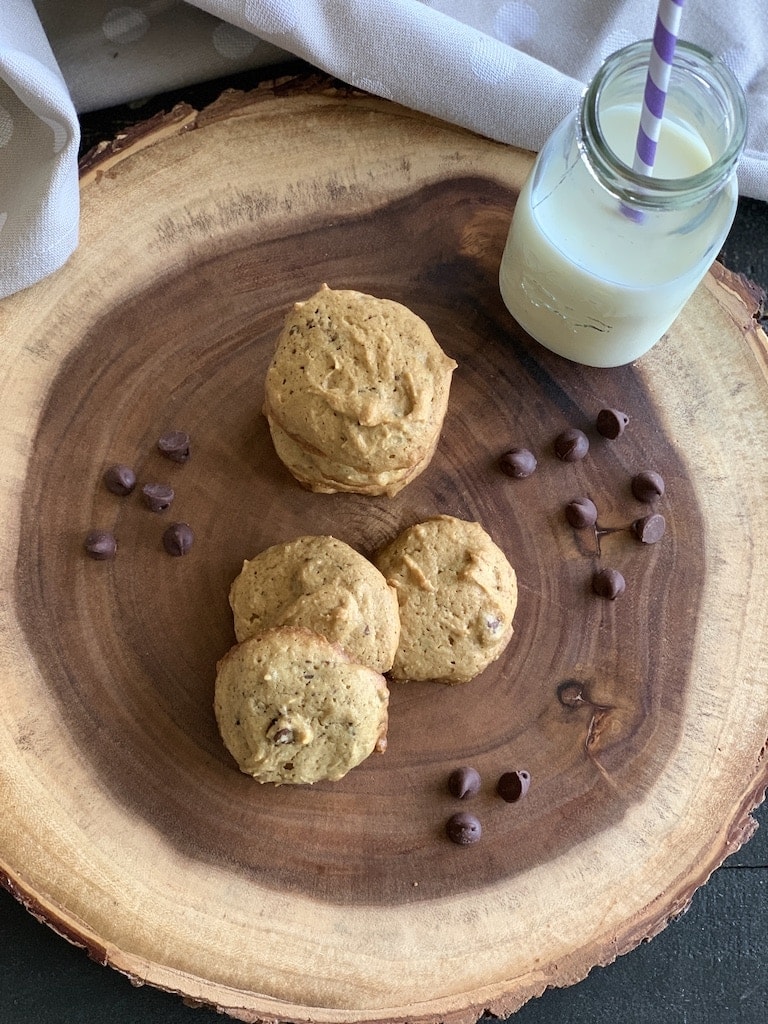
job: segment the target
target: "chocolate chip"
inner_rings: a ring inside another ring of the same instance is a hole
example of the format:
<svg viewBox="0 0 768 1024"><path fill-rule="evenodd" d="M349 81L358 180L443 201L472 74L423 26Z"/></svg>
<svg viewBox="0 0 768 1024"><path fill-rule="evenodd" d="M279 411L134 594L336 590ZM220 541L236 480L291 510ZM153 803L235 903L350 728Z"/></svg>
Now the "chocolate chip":
<svg viewBox="0 0 768 1024"><path fill-rule="evenodd" d="M177 462L186 462L190 457L191 452L189 434L183 431L175 430L166 432L158 439L157 446L161 453L170 459Z"/></svg>
<svg viewBox="0 0 768 1024"><path fill-rule="evenodd" d="M86 536L84 544L86 552L90 557L96 560L108 560L114 558L117 550L117 542L112 532L96 529L88 532Z"/></svg>
<svg viewBox="0 0 768 1024"><path fill-rule="evenodd" d="M665 533L666 523L664 516L658 513L653 513L636 520L632 523L632 530L635 535L642 543L651 544L658 542Z"/></svg>
<svg viewBox="0 0 768 1024"><path fill-rule="evenodd" d="M537 469L537 460L530 450L523 448L513 448L501 456L499 460L499 467L508 476L519 479L527 478Z"/></svg>
<svg viewBox="0 0 768 1024"><path fill-rule="evenodd" d="M166 510L172 502L175 496L173 489L169 485L154 483L150 483L143 486L142 493L145 502L148 508L154 512L161 512Z"/></svg>
<svg viewBox="0 0 768 1024"><path fill-rule="evenodd" d="M644 471L633 476L631 483L631 489L634 496L640 501L646 503L650 503L663 496L665 489L665 485L661 476L657 473L653 471Z"/></svg>
<svg viewBox="0 0 768 1024"><path fill-rule="evenodd" d="M279 745L285 745L293 742L294 738L293 732L290 728L284 727L275 732L272 738L274 744Z"/></svg>
<svg viewBox="0 0 768 1024"><path fill-rule="evenodd" d="M526 771L518 770L504 773L501 775L497 783L497 793L505 801L511 803L516 802L527 794L530 784L530 774Z"/></svg>
<svg viewBox="0 0 768 1024"><path fill-rule="evenodd" d="M459 799L465 799L475 795L481 789L481 776L474 767L462 766L452 771L448 779L448 788L451 795Z"/></svg>
<svg viewBox="0 0 768 1024"><path fill-rule="evenodd" d="M110 492L119 496L125 496L129 494L134 490L136 483L136 477L134 472L129 466L122 464L115 464L107 469L104 474L103 478L105 485Z"/></svg>
<svg viewBox="0 0 768 1024"><path fill-rule="evenodd" d="M580 430L576 428L569 428L558 435L554 442L554 450L557 457L563 461L571 462L583 459L589 450L589 441L586 435Z"/></svg>
<svg viewBox="0 0 768 1024"><path fill-rule="evenodd" d="M599 596L610 600L614 600L625 592L626 584L623 576L618 570L611 568L604 568L594 574L592 580L592 587L595 593Z"/></svg>
<svg viewBox="0 0 768 1024"><path fill-rule="evenodd" d="M171 524L164 532L162 537L163 545L167 553L173 556L179 557L188 553L192 546L194 539L193 531L187 523L181 522Z"/></svg>
<svg viewBox="0 0 768 1024"><path fill-rule="evenodd" d="M450 817L446 824L446 832L449 839L459 845L470 845L478 841L482 834L482 828L479 820L473 815L466 812L458 812Z"/></svg>
<svg viewBox="0 0 768 1024"><path fill-rule="evenodd" d="M570 525L577 529L583 529L594 526L597 520L597 510L595 505L588 497L580 497L569 502L565 509L566 518Z"/></svg>
<svg viewBox="0 0 768 1024"><path fill-rule="evenodd" d="M629 418L625 413L615 409L602 409L598 414L596 421L596 429L603 436L609 439L613 440L619 437L624 431L629 422Z"/></svg>

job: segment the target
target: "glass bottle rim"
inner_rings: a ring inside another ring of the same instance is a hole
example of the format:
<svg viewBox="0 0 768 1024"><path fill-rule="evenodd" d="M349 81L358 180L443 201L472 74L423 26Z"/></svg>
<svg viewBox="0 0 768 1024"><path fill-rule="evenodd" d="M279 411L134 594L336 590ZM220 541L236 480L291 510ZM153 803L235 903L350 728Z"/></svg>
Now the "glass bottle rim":
<svg viewBox="0 0 768 1024"><path fill-rule="evenodd" d="M601 184L620 199L637 206L658 207L685 205L699 201L722 186L735 170L744 147L747 127L747 108L744 93L738 81L724 62L703 48L683 40L677 42L673 67L675 71L684 71L701 76L706 73L708 81L718 89L732 110L732 129L722 153L704 170L686 177L666 178L635 171L615 154L607 140L600 123L600 104L607 86L619 74L635 69L642 72L644 84L652 43L650 39L633 43L611 54L602 65L584 92L577 117L579 146L593 174Z"/></svg>

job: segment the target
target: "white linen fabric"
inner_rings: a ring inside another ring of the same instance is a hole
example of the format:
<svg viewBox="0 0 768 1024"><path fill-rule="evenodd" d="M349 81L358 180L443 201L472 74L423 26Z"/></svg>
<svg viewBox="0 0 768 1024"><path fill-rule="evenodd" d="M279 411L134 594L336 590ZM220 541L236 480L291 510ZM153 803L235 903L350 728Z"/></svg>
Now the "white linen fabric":
<svg viewBox="0 0 768 1024"><path fill-rule="evenodd" d="M28 0L5 0L0 20L0 297L26 287L57 268L70 254L77 242L79 205L76 167L79 139L78 121L72 101L40 23Z"/></svg>
<svg viewBox="0 0 768 1024"><path fill-rule="evenodd" d="M350 84L507 143L537 151L559 120L576 105L584 87L607 55L627 43L653 35L656 0L272 0L134 0L126 4L98 0L0 0L0 297L25 287L62 266L77 244L78 197L77 184L78 113L145 98L156 93L297 56ZM747 93L750 118L748 145L738 174L741 194L768 201L768 21L763 0L687 0L680 36L717 54L731 67Z"/></svg>

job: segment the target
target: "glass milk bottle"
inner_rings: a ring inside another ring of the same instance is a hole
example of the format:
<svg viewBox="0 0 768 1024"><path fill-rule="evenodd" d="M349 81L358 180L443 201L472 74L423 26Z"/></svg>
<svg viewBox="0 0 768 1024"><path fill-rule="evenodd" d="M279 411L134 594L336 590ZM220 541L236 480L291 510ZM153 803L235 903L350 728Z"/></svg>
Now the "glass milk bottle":
<svg viewBox="0 0 768 1024"><path fill-rule="evenodd" d="M517 321L533 338L556 353L583 364L604 367L623 365L643 355L669 328L717 256L732 223L737 203L736 167L745 142L746 108L743 90L726 66L707 52L688 43L678 42L652 176L631 170L651 45L643 40L610 55L588 87L578 110L563 121L541 150L516 205L498 278L504 303Z"/></svg>

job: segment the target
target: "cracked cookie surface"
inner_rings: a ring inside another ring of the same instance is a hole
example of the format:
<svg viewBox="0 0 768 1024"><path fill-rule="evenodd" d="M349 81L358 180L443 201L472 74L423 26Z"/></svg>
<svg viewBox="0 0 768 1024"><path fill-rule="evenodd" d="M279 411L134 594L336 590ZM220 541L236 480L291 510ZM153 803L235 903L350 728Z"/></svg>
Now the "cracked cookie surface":
<svg viewBox="0 0 768 1024"><path fill-rule="evenodd" d="M444 353L427 324L403 304L351 290L333 290L324 285L314 296L296 304L285 320L266 378L264 410L279 458L304 486L319 492L345 491L393 496L425 468L434 454L446 411L455 361Z"/></svg>
<svg viewBox="0 0 768 1024"><path fill-rule="evenodd" d="M517 599L517 577L506 556L480 524L440 514L405 530L375 558L374 562L397 592L400 611L401 635L390 677L399 680L432 680L452 684L469 682L501 655L511 639Z"/></svg>
<svg viewBox="0 0 768 1024"><path fill-rule="evenodd" d="M287 542L271 546L244 563L241 572L232 583L229 598L234 617L235 634L239 642L275 626L303 626L340 645L356 661L382 672L391 668L398 643L400 626L397 598L394 590L371 562L349 545L331 536L303 536Z"/></svg>
<svg viewBox="0 0 768 1024"><path fill-rule="evenodd" d="M237 644L218 662L215 688L214 709L221 737L241 770L263 784L309 784L324 780L337 781L376 750L383 751L386 746L389 692L384 677L370 668L354 663L342 649L323 637L301 627L277 627Z"/></svg>

